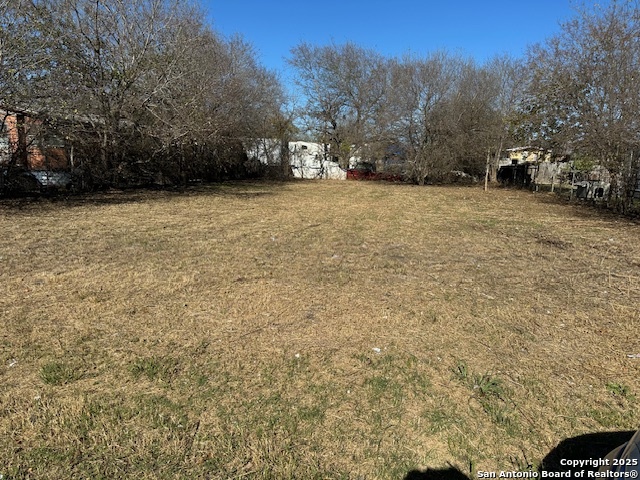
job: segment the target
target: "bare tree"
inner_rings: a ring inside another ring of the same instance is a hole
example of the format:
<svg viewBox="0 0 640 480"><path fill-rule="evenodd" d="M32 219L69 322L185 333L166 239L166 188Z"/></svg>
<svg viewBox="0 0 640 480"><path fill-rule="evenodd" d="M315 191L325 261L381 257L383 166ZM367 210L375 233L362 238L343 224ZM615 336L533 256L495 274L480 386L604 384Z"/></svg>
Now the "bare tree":
<svg viewBox="0 0 640 480"><path fill-rule="evenodd" d="M623 210L628 209L632 202L638 167L636 153L640 145L640 104L640 45L637 38L640 33L640 10L636 1L614 1L608 6L579 11L576 17L562 26L562 33L531 49L528 65L534 74L529 92L530 97L529 126L532 138L557 149L569 149L579 154L596 158L612 175L612 187L610 191L613 196L620 190L621 200L617 206Z"/></svg>
<svg viewBox="0 0 640 480"><path fill-rule="evenodd" d="M157 170L184 181L189 177L218 178L238 174L246 157L242 149L241 140L264 135L277 120L284 99L281 84L274 74L258 64L253 48L239 37L224 39L204 23L204 15L187 0L0 0L0 103L32 107L33 112L48 120L47 128L58 130L75 148L75 155L85 159L82 170L97 183L107 185L138 180L142 170L150 174Z"/></svg>
<svg viewBox="0 0 640 480"><path fill-rule="evenodd" d="M81 137L85 142L93 135L91 147L97 149L99 161L90 162L93 176L108 183L115 182L131 158L127 153L130 147L140 135L138 129L142 104L148 93L144 88L151 72L162 62L172 60L165 57L167 42L175 35L191 12L188 6L180 0L33 0L33 10L39 21L35 25L39 35L58 39L51 50L52 64L47 73L47 83L38 109L51 111L57 118L66 117L74 126L67 131L79 141L77 123L85 124L90 135Z"/></svg>
<svg viewBox="0 0 640 480"><path fill-rule="evenodd" d="M275 75L257 64L252 47L238 37L227 42L196 20L191 20L174 35L165 55L170 61L162 62L149 76L145 90L148 94L142 104L149 118L145 123L148 134L157 139L165 155L167 150L177 154L176 164L182 174L196 170L202 171L212 161L205 155L195 155L192 147L196 142L200 147L198 151L216 154L219 147L238 143L246 139L259 139L271 135L283 101L282 87ZM217 162L220 174L228 173L232 165L226 165L224 159L219 158ZM185 148L191 152L189 162L185 161Z"/></svg>
<svg viewBox="0 0 640 480"><path fill-rule="evenodd" d="M394 136L406 150L410 177L422 186L428 176L449 170L454 161L449 143L451 132L451 120L447 113L448 102L454 93L462 64L461 60L449 56L443 52L437 52L424 59L407 57L393 65L391 77L391 89L388 109Z"/></svg>
<svg viewBox="0 0 640 480"><path fill-rule="evenodd" d="M385 97L387 85L387 62L381 55L371 50L367 50L350 43L340 46L334 45L318 47L303 43L293 49L290 63L297 72L297 83L307 101L304 116L308 123L308 128L318 136L322 143L328 144L331 155L337 157L342 167L347 167L350 158L357 153L361 154L366 147L371 148L373 143L380 137L376 129L375 117Z"/></svg>
<svg viewBox="0 0 640 480"><path fill-rule="evenodd" d="M529 75L526 67L523 61L504 55L493 57L484 67L490 77L494 87L490 89L493 93L492 106L495 113L495 122L490 126L494 128L491 133L492 143L487 152L487 161L485 175L485 190L488 182L496 182L498 164L506 145L515 140L515 132L519 126L520 116L525 89L528 83Z"/></svg>
<svg viewBox="0 0 640 480"><path fill-rule="evenodd" d="M33 26L38 24L38 18L30 1L24 0L0 0L0 104L6 106L28 108L37 91L43 76L48 70L51 59L49 53L54 39L36 34Z"/></svg>
<svg viewBox="0 0 640 480"><path fill-rule="evenodd" d="M500 128L500 118L494 106L495 100L498 95L499 87L489 68L477 66L474 62L467 60L462 65L454 94L448 103L449 116L451 124L450 128L451 148L455 161L455 168L479 176L485 169L487 152L494 147L495 138Z"/></svg>
<svg viewBox="0 0 640 480"><path fill-rule="evenodd" d="M382 159L391 151L401 152L406 158L406 172L411 179L422 185L427 178L442 178L453 169L463 169L480 174L485 164L488 150L498 157L506 137L505 126L509 115L507 102L513 103L513 92L503 95L500 82L516 81L497 69L498 62L491 68L479 68L473 62L442 52L436 52L424 58L410 57L390 60L354 45L319 47L302 44L293 50L292 64L298 72L298 83L307 99L306 116L320 141L330 145L331 154L337 156L344 167L354 154L369 159Z"/></svg>

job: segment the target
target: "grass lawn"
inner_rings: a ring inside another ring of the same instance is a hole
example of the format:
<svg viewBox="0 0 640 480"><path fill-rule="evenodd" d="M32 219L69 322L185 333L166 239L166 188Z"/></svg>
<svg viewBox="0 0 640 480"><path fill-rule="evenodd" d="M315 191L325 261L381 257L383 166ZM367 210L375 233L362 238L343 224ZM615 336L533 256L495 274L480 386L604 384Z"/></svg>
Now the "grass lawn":
<svg viewBox="0 0 640 480"><path fill-rule="evenodd" d="M640 427L640 359L627 357L640 352L640 226L584 208L554 203L551 196L520 191L429 187L358 182L296 182L288 184L244 183L206 187L185 193L151 192L110 193L62 201L5 201L0 204L0 471L3 479L230 478L282 479L291 478L404 478L410 471L456 467L473 478L478 471L536 468L559 441L587 433L630 430Z"/></svg>

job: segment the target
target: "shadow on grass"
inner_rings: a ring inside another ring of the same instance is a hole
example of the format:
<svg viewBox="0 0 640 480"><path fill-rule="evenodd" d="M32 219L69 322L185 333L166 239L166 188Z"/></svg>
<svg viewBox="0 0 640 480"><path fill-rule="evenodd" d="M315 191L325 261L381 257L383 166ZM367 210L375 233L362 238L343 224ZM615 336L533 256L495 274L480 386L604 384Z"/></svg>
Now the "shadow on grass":
<svg viewBox="0 0 640 480"><path fill-rule="evenodd" d="M561 460L576 460L603 459L606 455L619 446L629 441L635 432L633 431L618 431L616 432L605 432L601 433L587 434L563 440L552 450L545 456L541 463L540 470L555 472L572 470L572 472L584 470L587 471L597 471L599 467L590 465L571 467L562 464Z"/></svg>
<svg viewBox="0 0 640 480"><path fill-rule="evenodd" d="M602 202L595 202L591 200L580 200L576 198L569 198L568 194L560 194L548 192L531 192L535 202L544 204L559 205L571 208L571 212L575 217L588 219L597 218L601 220L613 222L622 220L636 223L640 223L640 205L637 202L634 210L625 214L615 210L613 207L608 207Z"/></svg>
<svg viewBox="0 0 640 480"><path fill-rule="evenodd" d="M563 440L544 457L538 469L538 473L543 471L550 472L571 472L568 478L575 478L574 472L589 471L595 471L599 470L599 465L567 466L565 460L594 460L603 459L613 450L630 440L635 431L616 431L581 435ZM404 478L404 480L470 480L472 479L453 466L443 469L411 470ZM511 470L506 465L504 470Z"/></svg>
<svg viewBox="0 0 640 480"><path fill-rule="evenodd" d="M424 471L414 470L408 473L404 478L404 480L469 480L469 477L456 468L454 467L443 469L434 469L428 468Z"/></svg>
<svg viewBox="0 0 640 480"><path fill-rule="evenodd" d="M278 191L286 189L288 184L296 180L287 181L252 179L253 180L237 181L194 185L186 187L159 187L120 189L112 189L107 191L87 192L72 194L64 193L13 197L0 197L0 213L18 213L47 208L67 208L103 205L115 205L141 203L158 200L191 196L224 196L249 199L273 195Z"/></svg>

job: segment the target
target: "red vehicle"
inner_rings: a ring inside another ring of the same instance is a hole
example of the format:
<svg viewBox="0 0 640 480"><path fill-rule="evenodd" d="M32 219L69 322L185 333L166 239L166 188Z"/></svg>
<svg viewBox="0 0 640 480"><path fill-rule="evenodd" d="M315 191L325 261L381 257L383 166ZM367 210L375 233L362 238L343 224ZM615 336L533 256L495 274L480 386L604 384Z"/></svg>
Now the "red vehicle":
<svg viewBox="0 0 640 480"><path fill-rule="evenodd" d="M404 181L403 176L387 172L376 172L374 164L368 163L360 163L353 168L347 170L347 180L368 180L379 181L400 182Z"/></svg>

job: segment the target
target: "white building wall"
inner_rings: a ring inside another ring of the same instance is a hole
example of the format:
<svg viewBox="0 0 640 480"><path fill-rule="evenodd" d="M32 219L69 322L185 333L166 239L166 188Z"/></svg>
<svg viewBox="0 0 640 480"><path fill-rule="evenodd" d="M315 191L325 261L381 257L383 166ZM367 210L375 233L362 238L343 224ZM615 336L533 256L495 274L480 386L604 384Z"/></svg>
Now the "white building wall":
<svg viewBox="0 0 640 480"><path fill-rule="evenodd" d="M331 179L346 180L346 170L342 169L337 162L325 159L324 145L311 142L296 141L294 142L289 142L289 149L290 163L294 177L298 178L313 179ZM279 141L271 139L261 139L254 142L246 148L249 158L257 158L262 163L266 165L278 165L280 161Z"/></svg>

